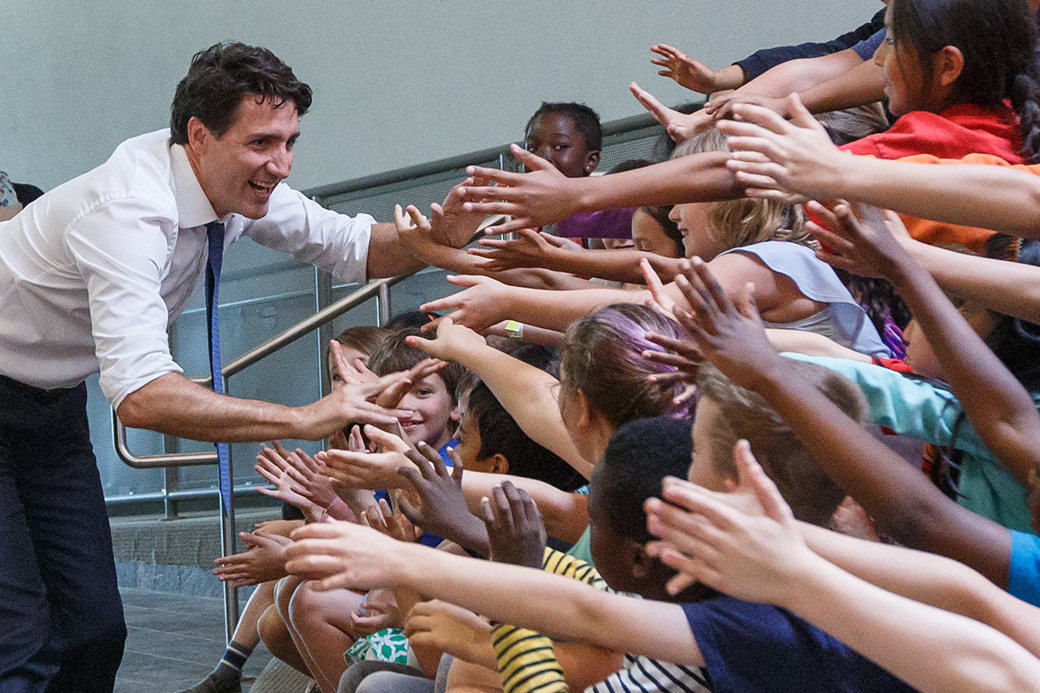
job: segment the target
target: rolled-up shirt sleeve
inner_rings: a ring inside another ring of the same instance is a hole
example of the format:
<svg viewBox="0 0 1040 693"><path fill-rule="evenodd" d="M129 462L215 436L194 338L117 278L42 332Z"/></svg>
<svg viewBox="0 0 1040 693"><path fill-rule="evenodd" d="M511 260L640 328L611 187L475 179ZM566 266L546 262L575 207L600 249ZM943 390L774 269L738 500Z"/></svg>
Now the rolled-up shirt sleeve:
<svg viewBox="0 0 1040 693"><path fill-rule="evenodd" d="M174 240L163 231L163 221L169 215L145 201L123 199L115 203L102 204L71 226L67 234L68 247L86 284L95 350L100 366L100 388L112 406L117 408L126 396L166 373L182 371L171 357L167 333L168 310L161 296L161 280L165 261Z"/></svg>
<svg viewBox="0 0 1040 693"><path fill-rule="evenodd" d="M376 223L374 218L366 214L351 217L326 209L283 183L272 193L268 214L260 220L248 222L242 234L267 247L290 254L297 260L315 265L331 273L342 281L349 283L364 283L367 277L366 268L372 226Z"/></svg>

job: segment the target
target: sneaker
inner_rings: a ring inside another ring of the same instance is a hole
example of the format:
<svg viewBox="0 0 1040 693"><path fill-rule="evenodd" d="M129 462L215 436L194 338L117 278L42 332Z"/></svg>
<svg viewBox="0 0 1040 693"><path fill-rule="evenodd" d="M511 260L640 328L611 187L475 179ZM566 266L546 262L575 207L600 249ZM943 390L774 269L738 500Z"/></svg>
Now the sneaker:
<svg viewBox="0 0 1040 693"><path fill-rule="evenodd" d="M238 677L227 679L221 677L217 677L213 672L195 686L178 693L241 693L241 682Z"/></svg>

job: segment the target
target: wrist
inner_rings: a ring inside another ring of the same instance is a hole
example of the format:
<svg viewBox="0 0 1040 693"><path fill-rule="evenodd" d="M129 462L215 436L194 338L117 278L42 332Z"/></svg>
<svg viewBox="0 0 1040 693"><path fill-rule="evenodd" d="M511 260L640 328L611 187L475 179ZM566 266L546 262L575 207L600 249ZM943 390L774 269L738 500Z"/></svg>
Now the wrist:
<svg viewBox="0 0 1040 693"><path fill-rule="evenodd" d="M387 552L386 560L388 568L387 575L389 587L420 590L423 575L417 574L416 567L424 564L424 556L422 552L428 549L420 544L407 542L395 541L394 546L396 550ZM420 551L419 555L412 555L417 549Z"/></svg>
<svg viewBox="0 0 1040 693"><path fill-rule="evenodd" d="M775 352L753 364L743 376L740 383L744 388L761 394L768 399L766 392L771 389L775 389L782 385L784 379L790 371L785 360L779 353Z"/></svg>
<svg viewBox="0 0 1040 693"><path fill-rule="evenodd" d="M885 276L902 295L910 292L910 287L917 285L923 280L932 276L926 270L907 253L901 258L893 258L884 272Z"/></svg>
<svg viewBox="0 0 1040 693"><path fill-rule="evenodd" d="M789 557L791 563L786 570L781 573L781 579L773 582L770 586L775 592L772 602L776 605L800 616L810 613L815 601L830 588L832 572L840 569L807 548L804 552L800 551L793 557Z"/></svg>
<svg viewBox="0 0 1040 693"><path fill-rule="evenodd" d="M472 554L479 554L480 557L487 558L490 556L490 547L489 538L485 523L475 516L470 514L465 526L461 527L462 535L458 544Z"/></svg>
<svg viewBox="0 0 1040 693"><path fill-rule="evenodd" d="M806 557L789 575L789 579L783 580L775 600L775 605L812 623L814 614L819 610L827 610L829 597L836 588L835 581L842 576L853 576L826 559L815 554L809 549L805 551Z"/></svg>
<svg viewBox="0 0 1040 693"><path fill-rule="evenodd" d="M714 84L713 91L720 91L733 89L737 89L750 81L750 76L746 69L741 65L736 63L724 68L712 71L712 77Z"/></svg>
<svg viewBox="0 0 1040 693"><path fill-rule="evenodd" d="M568 208L565 218L578 214L598 211L601 207L597 206L596 199L596 190L599 180L602 176L575 178L567 178L565 184L567 192L566 197Z"/></svg>
<svg viewBox="0 0 1040 693"><path fill-rule="evenodd" d="M326 428L330 431L335 430L331 421L327 421L323 414L324 404L326 397L312 404L291 408L289 417L288 430L285 434L273 437L281 439L318 440L326 435Z"/></svg>

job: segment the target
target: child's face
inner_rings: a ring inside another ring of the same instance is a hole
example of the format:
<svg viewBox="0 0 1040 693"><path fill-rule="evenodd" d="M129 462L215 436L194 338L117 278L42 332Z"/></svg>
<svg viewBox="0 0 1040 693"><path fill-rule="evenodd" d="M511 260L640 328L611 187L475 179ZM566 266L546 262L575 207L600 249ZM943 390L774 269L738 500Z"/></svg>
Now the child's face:
<svg viewBox="0 0 1040 693"><path fill-rule="evenodd" d="M676 222L682 235L686 258L699 257L707 263L725 249L719 247L713 238L709 215L714 203L688 203L675 205L670 213L669 218Z"/></svg>
<svg viewBox="0 0 1040 693"><path fill-rule="evenodd" d="M896 118L912 111L935 111L940 108L940 104L931 104L926 97L933 91L926 82L919 55L910 41L903 41L896 45L891 24L891 6L885 16L886 36L875 53L874 60L883 70L884 92L888 100L888 108Z"/></svg>
<svg viewBox="0 0 1040 693"><path fill-rule="evenodd" d="M401 425L408 440L412 445L416 445L421 441L438 450L449 441L458 421L458 409L453 403L446 386L439 374L433 374L414 384L397 407L413 411L411 418L402 420Z"/></svg>
<svg viewBox="0 0 1040 693"><path fill-rule="evenodd" d="M584 135L578 131L573 120L569 115L558 113L542 113L532 122L526 138L526 149L548 161L566 177L573 178L587 176L595 169L599 159L599 153L588 151Z"/></svg>
<svg viewBox="0 0 1040 693"><path fill-rule="evenodd" d="M460 424L454 435L457 444L455 451L465 470L469 471L488 472L493 471L491 461L487 459L479 459L478 456L482 443L481 437L475 421L469 414L467 407L463 407L461 401L459 410L460 416Z"/></svg>
<svg viewBox="0 0 1040 693"><path fill-rule="evenodd" d="M590 539L590 554L593 560L593 564L604 580L612 589L625 592L638 592L640 585L634 574L635 567L630 550L632 541L622 536L611 527L603 508L594 479L590 486L589 509Z"/></svg>
<svg viewBox="0 0 1040 693"><path fill-rule="evenodd" d="M666 257L676 257L676 244L664 231L661 226L653 216L638 208L633 214L632 225L632 240L636 249L642 251Z"/></svg>
<svg viewBox="0 0 1040 693"><path fill-rule="evenodd" d="M604 238L602 241L605 248L609 250L614 250L631 249L636 247L636 245L633 238Z"/></svg>
<svg viewBox="0 0 1040 693"><path fill-rule="evenodd" d="M690 482L713 491L725 492L729 491L728 484L731 478L720 475L717 471L711 457L712 446L710 443L711 437L718 424L721 413L719 407L708 397L702 396L697 404L694 423L692 429L693 449L687 478Z"/></svg>

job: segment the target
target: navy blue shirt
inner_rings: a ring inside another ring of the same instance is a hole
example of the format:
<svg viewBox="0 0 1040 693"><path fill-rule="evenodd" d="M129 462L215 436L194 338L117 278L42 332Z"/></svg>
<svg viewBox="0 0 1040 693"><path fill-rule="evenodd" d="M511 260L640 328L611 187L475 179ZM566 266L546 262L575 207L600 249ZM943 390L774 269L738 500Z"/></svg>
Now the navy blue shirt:
<svg viewBox="0 0 1040 693"><path fill-rule="evenodd" d="M882 29L870 37L851 48L865 61L872 60L874 55L884 39L886 35L886 30Z"/></svg>
<svg viewBox="0 0 1040 693"><path fill-rule="evenodd" d="M908 693L916 690L824 632L790 613L777 607L746 602L722 594L701 601L682 605L695 639L701 652L715 693Z"/></svg>
<svg viewBox="0 0 1040 693"><path fill-rule="evenodd" d="M828 42L822 43L806 43L790 46L762 49L735 63L743 68L747 73L749 80L753 79L775 66L794 59L811 58L836 53L856 46L884 29L884 10L880 10L869 22Z"/></svg>

